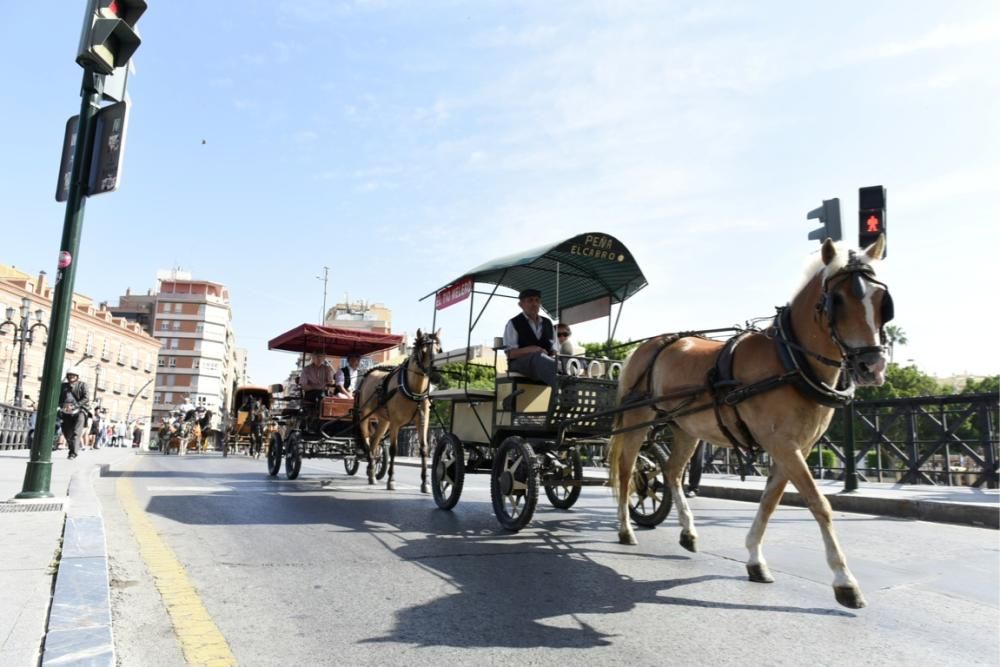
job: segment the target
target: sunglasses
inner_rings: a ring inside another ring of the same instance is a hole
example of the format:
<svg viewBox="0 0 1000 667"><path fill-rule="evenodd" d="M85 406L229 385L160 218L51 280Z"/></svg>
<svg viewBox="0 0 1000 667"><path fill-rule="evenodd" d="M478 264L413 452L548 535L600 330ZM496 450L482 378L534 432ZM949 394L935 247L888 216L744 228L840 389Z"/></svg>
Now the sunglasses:
<svg viewBox="0 0 1000 667"><path fill-rule="evenodd" d="M567 337L571 334L568 332L558 332L557 335L557 337Z"/></svg>

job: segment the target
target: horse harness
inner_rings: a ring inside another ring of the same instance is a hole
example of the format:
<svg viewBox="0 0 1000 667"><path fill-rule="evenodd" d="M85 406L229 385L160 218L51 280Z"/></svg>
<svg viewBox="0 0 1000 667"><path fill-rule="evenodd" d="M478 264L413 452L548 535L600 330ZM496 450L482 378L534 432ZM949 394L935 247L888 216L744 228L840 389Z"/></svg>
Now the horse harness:
<svg viewBox="0 0 1000 667"><path fill-rule="evenodd" d="M411 358L408 357L403 363L395 366L377 366L371 370L388 370L389 372L384 376L372 397L375 401L375 405L368 413L359 419L359 421L369 417L386 404L399 392L410 401L418 403L428 398L430 391L430 385L422 392L415 391L408 383L408 374ZM435 379L436 373L431 364L424 364L422 353L415 365L418 374L428 377L432 383ZM389 388L394 377L398 377L396 387ZM360 400L360 392L356 392L356 402ZM356 413L361 411L356 409Z"/></svg>
<svg viewBox="0 0 1000 667"><path fill-rule="evenodd" d="M755 328L746 329L729 338L722 347L703 385L682 387L662 396L654 397L652 387L652 371L660 354L681 338L693 336L706 338L696 333L667 334L661 337L659 347L643 374L622 401L623 408L651 405L658 418L658 422L673 423L680 417L712 408L720 429L732 446L740 461L742 481L750 470L762 448L738 411L738 403L789 384L807 398L827 407L841 407L853 401L854 387L849 372L859 355L884 349L880 347L852 348L844 342L836 328L837 297L830 289L842 280L850 278L855 296L863 297L865 289L863 280L882 286L885 291L882 303L882 326L893 317L893 305L887 286L874 278L874 271L851 252L851 259L843 269L824 281L823 292L816 308L825 314L832 337L842 352L841 362L808 350L799 343L792 327L790 306L779 307L771 326L762 332ZM750 336L760 333L772 341L785 372L746 385L735 379L733 372L734 359L737 347ZM837 386L829 386L819 378L808 361L807 357L841 369ZM659 402L673 398L682 398L681 404L670 411L657 406ZM722 408L731 408L737 433L727 425ZM711 402L692 405L706 390L713 397ZM883 327L880 331L881 343L886 341ZM645 391L637 392L639 384L645 384Z"/></svg>

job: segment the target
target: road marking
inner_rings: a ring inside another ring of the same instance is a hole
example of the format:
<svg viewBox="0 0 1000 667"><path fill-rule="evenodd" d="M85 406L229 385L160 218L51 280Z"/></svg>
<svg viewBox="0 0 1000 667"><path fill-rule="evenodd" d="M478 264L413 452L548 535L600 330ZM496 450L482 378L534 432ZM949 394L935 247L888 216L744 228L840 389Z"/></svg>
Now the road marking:
<svg viewBox="0 0 1000 667"><path fill-rule="evenodd" d="M174 492L194 492L215 493L231 491L234 490L230 487L222 486L148 486L147 491L157 491L161 492L165 491Z"/></svg>
<svg viewBox="0 0 1000 667"><path fill-rule="evenodd" d="M238 664L226 640L213 621L181 564L172 550L157 532L135 496L131 482L126 478L120 478L117 482L117 495L129 519L132 530L139 545L141 554L167 609L187 663L222 667Z"/></svg>

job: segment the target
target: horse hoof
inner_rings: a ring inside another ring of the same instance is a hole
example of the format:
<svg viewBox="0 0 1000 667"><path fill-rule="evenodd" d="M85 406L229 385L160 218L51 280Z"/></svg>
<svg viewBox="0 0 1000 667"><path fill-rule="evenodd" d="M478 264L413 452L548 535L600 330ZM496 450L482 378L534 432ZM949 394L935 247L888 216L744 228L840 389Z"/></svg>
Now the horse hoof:
<svg viewBox="0 0 1000 667"><path fill-rule="evenodd" d="M637 545L637 540L635 536L631 531L627 533L619 533L619 543L626 545Z"/></svg>
<svg viewBox="0 0 1000 667"><path fill-rule="evenodd" d="M369 477L368 484L371 485L375 485L375 480L370 478Z"/></svg>
<svg viewBox="0 0 1000 667"><path fill-rule="evenodd" d="M746 567L750 581L758 583L773 583L774 579L766 565L762 564L748 564Z"/></svg>
<svg viewBox="0 0 1000 667"><path fill-rule="evenodd" d="M685 549L696 554L697 550L697 536L690 533L683 532L682 531L679 544Z"/></svg>
<svg viewBox="0 0 1000 667"><path fill-rule="evenodd" d="M848 608L855 609L860 609L867 606L865 599L858 588L850 586L843 586L841 587L834 587L835 596L838 603Z"/></svg>

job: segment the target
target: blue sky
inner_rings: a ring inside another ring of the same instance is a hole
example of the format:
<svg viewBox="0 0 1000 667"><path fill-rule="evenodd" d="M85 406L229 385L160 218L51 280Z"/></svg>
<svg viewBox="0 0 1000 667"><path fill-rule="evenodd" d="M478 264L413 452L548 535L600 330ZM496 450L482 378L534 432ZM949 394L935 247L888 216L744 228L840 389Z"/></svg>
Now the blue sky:
<svg viewBox="0 0 1000 667"><path fill-rule="evenodd" d="M319 2L149 0L129 91L133 102L121 189L88 201L75 290L101 300L153 286L156 269L177 266L230 287L238 343L249 350L250 375L258 382L281 381L291 362L289 354L265 352L268 338L320 315L323 265L331 266L330 304L347 294L391 307L397 332L431 326L431 304L417 299L489 258L589 231L610 232L632 249L650 284L623 311L618 337L643 337L665 331L722 326L769 314L790 297L809 253L816 251L805 214L826 198L841 197L846 239L856 241L857 187L878 184L888 187L889 255L880 272L894 293L897 321L911 341L895 355L937 375L1000 372L996 343L1000 127L1000 4L993 2L760 2ZM65 209L53 199L64 123L78 111L81 70L74 60L85 1L9 4L0 31L9 54L1 99L8 123L0 142L7 166L0 187L0 262L53 273ZM468 309L456 305L439 316L446 348L464 345ZM472 342L497 336L514 305L503 301L484 318ZM577 327L578 340L600 339L604 323Z"/></svg>

